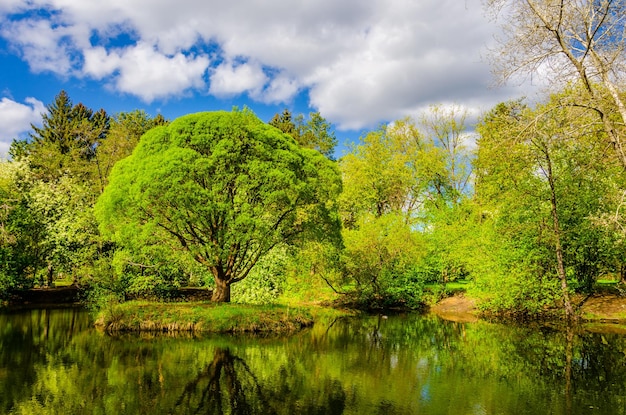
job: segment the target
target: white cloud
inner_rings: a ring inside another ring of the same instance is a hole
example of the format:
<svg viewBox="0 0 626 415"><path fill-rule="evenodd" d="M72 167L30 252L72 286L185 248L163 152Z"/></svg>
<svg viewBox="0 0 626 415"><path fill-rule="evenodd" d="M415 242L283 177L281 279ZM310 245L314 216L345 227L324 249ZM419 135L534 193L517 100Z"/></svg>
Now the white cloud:
<svg viewBox="0 0 626 415"><path fill-rule="evenodd" d="M10 12L13 13L18 12L28 7L23 0L0 0L0 13L6 13Z"/></svg>
<svg viewBox="0 0 626 415"><path fill-rule="evenodd" d="M317 0L260 2L255 0L241 0L237 2L182 0L110 0L104 3L69 0L30 0L26 3L12 2L0 6L0 10L46 9L53 12L50 19L4 19L9 23L0 24L0 32L34 69L104 80L115 90L137 96L148 102L180 95L193 90L203 90L220 97L244 94L266 103L289 102L299 91L308 90L312 106L341 128L362 128L400 117L432 103L451 102L474 107L489 107L513 93L512 89L490 90L491 76L488 65L480 61L486 44L491 43L497 28L483 16L481 0ZM121 31L131 32L131 43L121 45L115 40Z"/></svg>
<svg viewBox="0 0 626 415"><path fill-rule="evenodd" d="M107 52L102 46L85 51L85 63L83 67L85 74L96 79L102 79L114 75L112 83L116 90L135 95L147 102L151 102L156 99L162 99L183 94L190 89L202 89L205 85L203 77L209 65L209 58L205 56L187 56L180 52L170 56L161 53L151 46L144 43Z"/></svg>
<svg viewBox="0 0 626 415"><path fill-rule="evenodd" d="M84 61L83 70L85 74L95 79L99 80L114 74L119 68L121 64L121 56L116 53L108 53L106 49L102 47L95 47L84 51Z"/></svg>
<svg viewBox="0 0 626 415"><path fill-rule="evenodd" d="M266 87L262 94L261 101L268 103L285 103L290 101L298 92L300 88L300 85L298 81L283 74L279 74L272 79L270 83Z"/></svg>
<svg viewBox="0 0 626 415"><path fill-rule="evenodd" d="M212 73L210 79L210 93L217 96L230 96L248 93L252 96L259 95L268 78L259 65L248 63L234 64L231 62L223 62Z"/></svg>
<svg viewBox="0 0 626 415"><path fill-rule="evenodd" d="M72 54L71 49L67 43L70 39L67 30L62 27L54 27L50 21L34 19L7 23L3 25L0 35L8 40L23 58L29 62L31 69L35 72L51 71L64 76L72 72Z"/></svg>
<svg viewBox="0 0 626 415"><path fill-rule="evenodd" d="M0 154L5 156L14 138L19 138L31 130L31 124L40 125L42 119L41 114L47 112L44 104L35 98L29 97L25 99L25 103L19 103L4 96L0 101Z"/></svg>

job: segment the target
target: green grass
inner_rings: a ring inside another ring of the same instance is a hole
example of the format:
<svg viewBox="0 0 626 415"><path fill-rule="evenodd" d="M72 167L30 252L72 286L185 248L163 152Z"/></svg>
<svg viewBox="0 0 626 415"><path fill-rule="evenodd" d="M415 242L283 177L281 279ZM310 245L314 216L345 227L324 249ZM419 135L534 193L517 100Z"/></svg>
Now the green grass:
<svg viewBox="0 0 626 415"><path fill-rule="evenodd" d="M123 303L106 305L99 313L95 324L109 331L140 331L165 332L178 331L223 333L236 332L289 332L313 325L315 319L324 318L333 313L341 313L337 311L332 311L318 307L293 307L282 305L263 305L219 304L207 302L183 303L166 303L143 301L132 301Z"/></svg>
<svg viewBox="0 0 626 415"><path fill-rule="evenodd" d="M462 292L467 290L470 281L466 280L457 280L455 281L446 283L445 285L441 283L428 283L424 285L424 288L429 291L440 290L445 288L445 290L451 293L458 292Z"/></svg>
<svg viewBox="0 0 626 415"><path fill-rule="evenodd" d="M54 287L67 287L72 285L73 283L73 281L71 277L66 277L62 278L58 278L53 281L54 285Z"/></svg>

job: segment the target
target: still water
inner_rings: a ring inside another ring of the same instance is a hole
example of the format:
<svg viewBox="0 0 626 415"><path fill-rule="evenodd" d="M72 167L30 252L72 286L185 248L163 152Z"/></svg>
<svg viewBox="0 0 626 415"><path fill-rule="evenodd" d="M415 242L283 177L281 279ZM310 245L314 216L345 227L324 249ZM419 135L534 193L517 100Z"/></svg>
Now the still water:
<svg viewBox="0 0 626 415"><path fill-rule="evenodd" d="M79 309L46 310L0 311L0 413L7 414L422 414L480 415L501 414L626 414L626 335L606 331L560 330L543 327L521 327L483 322L455 323L430 315L409 314L400 316L345 318L318 324L313 328L288 337L106 335L92 328L89 314Z"/></svg>

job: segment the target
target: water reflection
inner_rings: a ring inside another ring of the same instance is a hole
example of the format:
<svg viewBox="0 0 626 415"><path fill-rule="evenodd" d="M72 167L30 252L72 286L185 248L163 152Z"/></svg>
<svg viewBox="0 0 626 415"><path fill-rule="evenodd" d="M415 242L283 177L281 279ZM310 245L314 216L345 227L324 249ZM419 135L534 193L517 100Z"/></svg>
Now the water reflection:
<svg viewBox="0 0 626 415"><path fill-rule="evenodd" d="M236 414L241 415L251 414L264 412L270 414L276 413L271 408L259 380L251 371L243 359L232 354L229 348L215 348L213 361L194 379L185 386L183 393L176 402L176 409L186 413Z"/></svg>
<svg viewBox="0 0 626 415"><path fill-rule="evenodd" d="M124 336L112 337L92 329L88 314L79 310L32 310L0 314L0 413L23 414L97 413L134 414L422 414L426 413L493 414L626 414L626 336L616 333L563 330L546 327L518 327L480 322L473 323L447 322L430 316L406 315L383 318L379 316L330 321L288 338L263 338L219 336L193 337Z"/></svg>

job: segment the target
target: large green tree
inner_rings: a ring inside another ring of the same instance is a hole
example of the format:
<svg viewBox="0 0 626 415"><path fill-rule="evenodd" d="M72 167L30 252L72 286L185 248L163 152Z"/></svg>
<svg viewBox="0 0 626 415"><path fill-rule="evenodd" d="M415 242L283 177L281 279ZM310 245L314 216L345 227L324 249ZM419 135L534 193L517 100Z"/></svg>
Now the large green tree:
<svg viewBox="0 0 626 415"><path fill-rule="evenodd" d="M215 281L213 301L230 302L230 285L246 278L259 259L277 246L307 237L320 239L336 237L338 228L335 200L341 189L341 180L335 164L316 151L299 147L292 139L275 128L262 122L249 110L230 112L197 113L182 117L165 126L154 128L143 136L131 156L117 163L112 171L108 185L96 204L96 213L101 223L101 229L120 243L139 243L158 240L186 253L211 272Z"/></svg>

